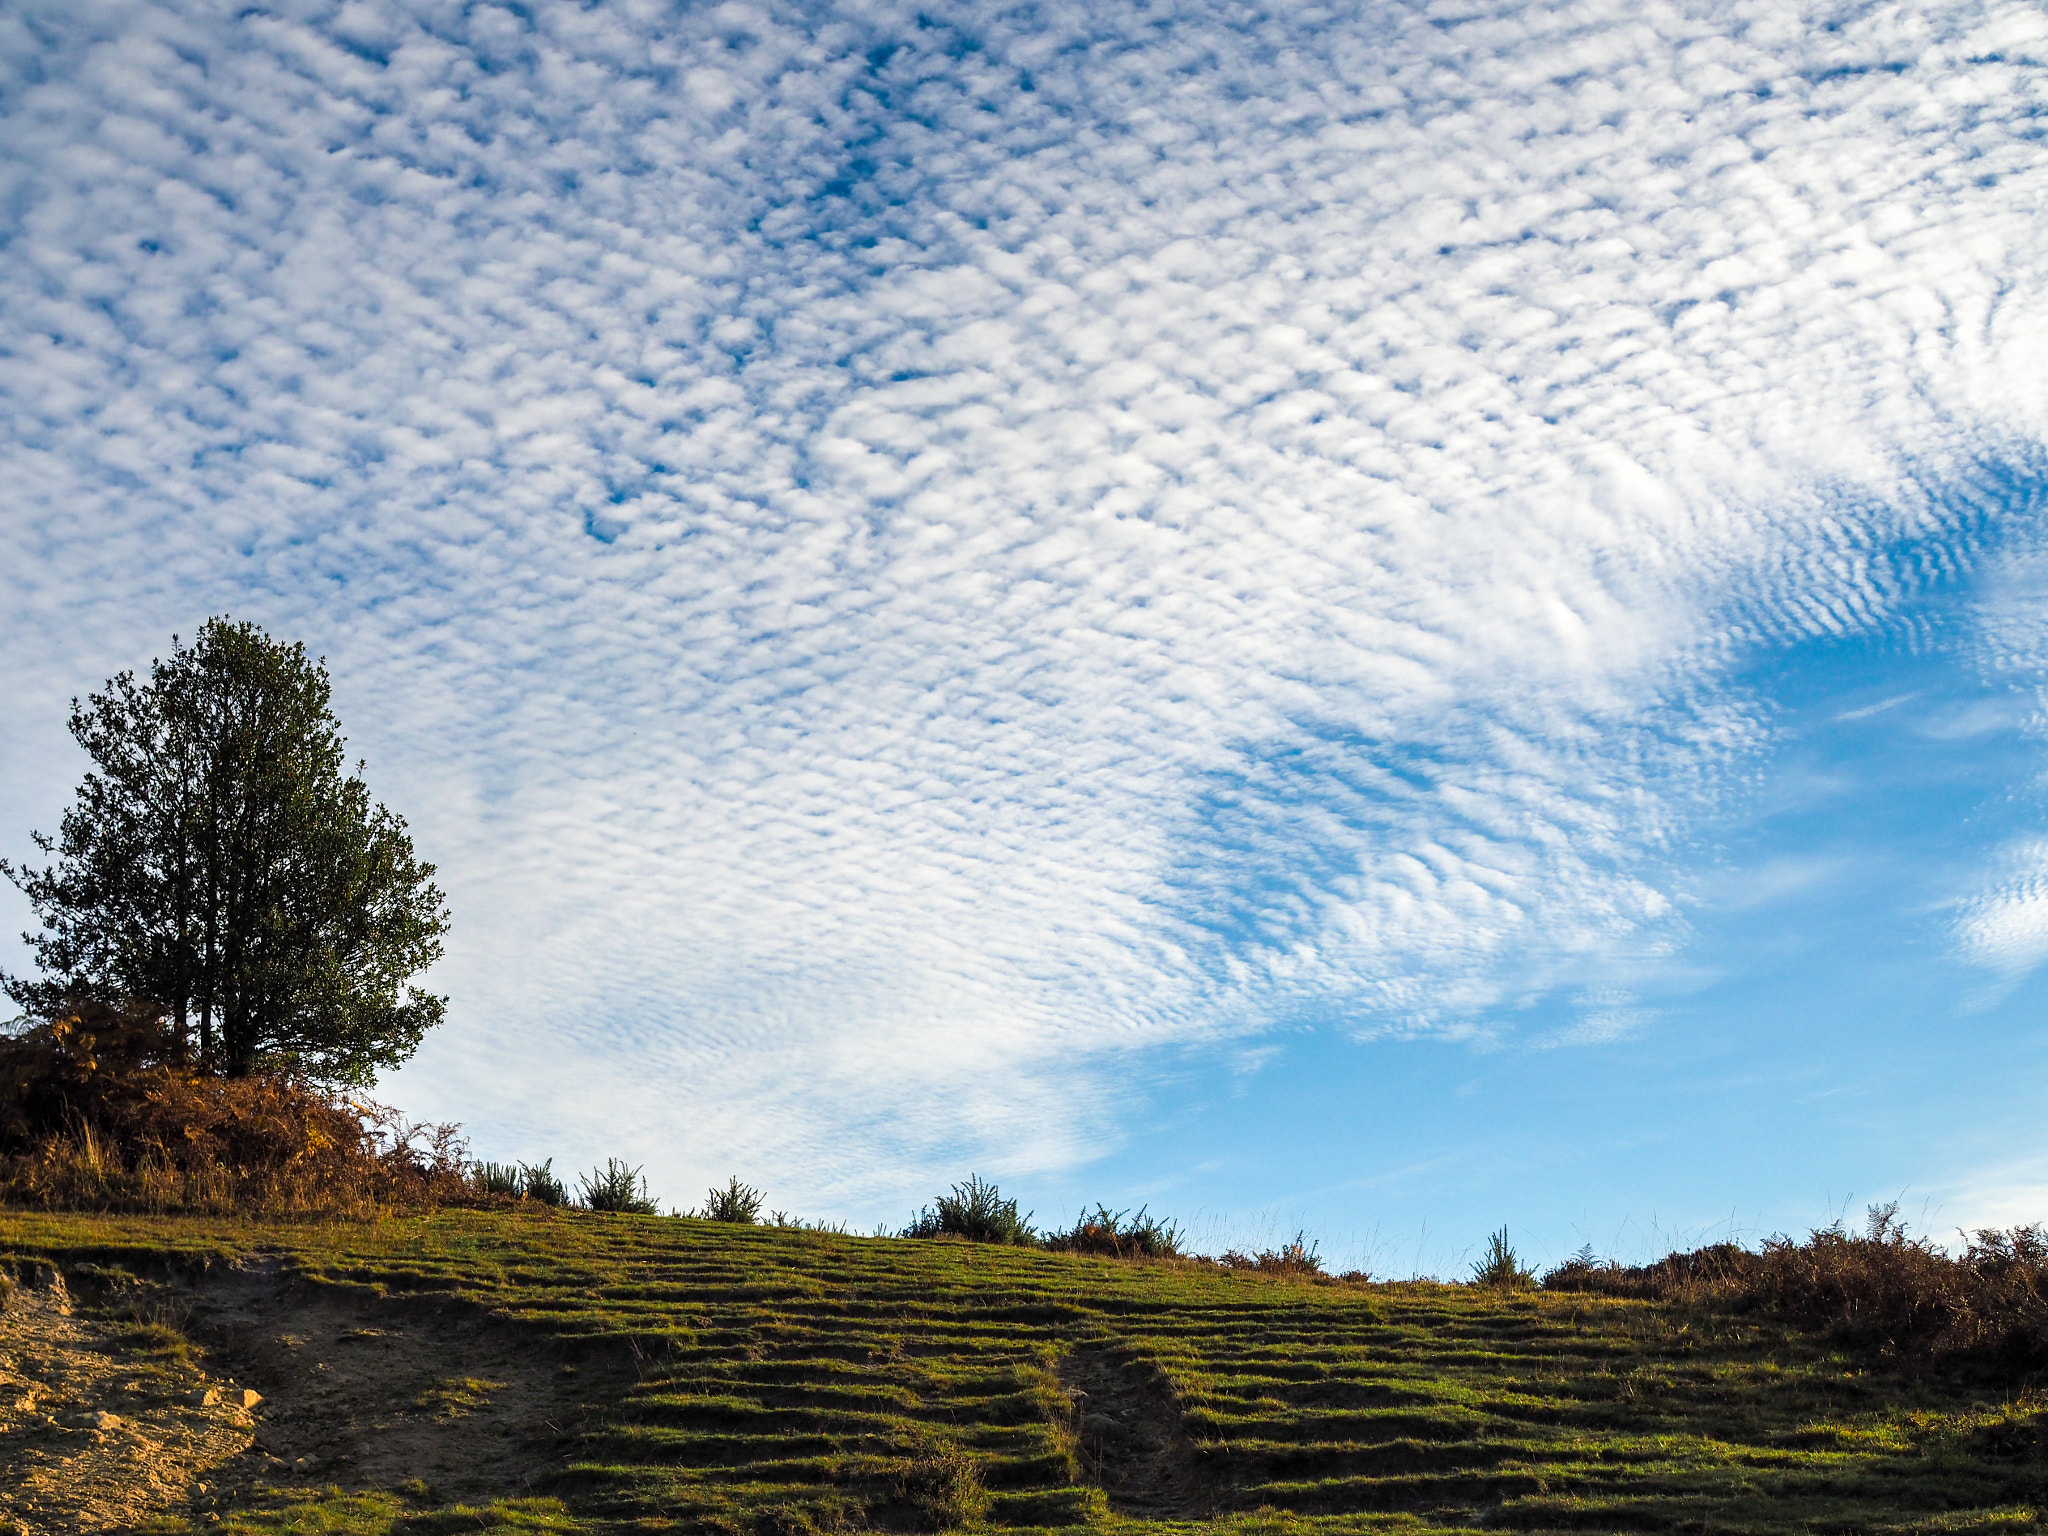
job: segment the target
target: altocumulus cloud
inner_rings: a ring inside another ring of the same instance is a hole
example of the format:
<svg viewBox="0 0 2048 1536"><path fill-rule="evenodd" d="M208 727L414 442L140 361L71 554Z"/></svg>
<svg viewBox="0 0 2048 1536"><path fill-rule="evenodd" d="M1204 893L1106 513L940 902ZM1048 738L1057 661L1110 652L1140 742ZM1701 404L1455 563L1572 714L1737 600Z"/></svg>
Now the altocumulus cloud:
<svg viewBox="0 0 2048 1536"><path fill-rule="evenodd" d="M2034 4L1523 4L887 6L19 4L5 11L4 565L12 807L49 820L71 775L56 701L222 608L258 617L328 653L375 780L442 863L460 926L445 974L457 1020L423 1057L412 1094L489 1125L562 1135L607 1115L669 1174L797 1173L818 1198L875 1198L975 1152L1049 1168L1105 1145L1107 1061L1306 1021L1361 1034L1499 1031L1503 1005L1628 966L1680 936L1659 853L1745 759L1761 727L1721 680L1744 648L1869 628L1946 573L2009 556L2012 482L2048 416L2044 18ZM1958 943L2045 953L2025 871L1981 898Z"/></svg>

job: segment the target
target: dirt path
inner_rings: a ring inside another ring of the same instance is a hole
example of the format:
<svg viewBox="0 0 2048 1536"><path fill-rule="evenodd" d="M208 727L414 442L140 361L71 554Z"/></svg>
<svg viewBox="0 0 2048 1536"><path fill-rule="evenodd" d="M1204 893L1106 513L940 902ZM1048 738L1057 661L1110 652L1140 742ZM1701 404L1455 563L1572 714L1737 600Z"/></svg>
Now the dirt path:
<svg viewBox="0 0 2048 1536"><path fill-rule="evenodd" d="M1062 1358L1059 1368L1060 1381L1074 1404L1084 1478L1102 1488L1111 1510L1118 1515L1141 1519L1197 1519L1216 1513L1216 1503L1202 1476L1195 1447L1183 1427L1168 1384L1153 1368L1121 1360L1108 1351L1083 1347Z"/></svg>

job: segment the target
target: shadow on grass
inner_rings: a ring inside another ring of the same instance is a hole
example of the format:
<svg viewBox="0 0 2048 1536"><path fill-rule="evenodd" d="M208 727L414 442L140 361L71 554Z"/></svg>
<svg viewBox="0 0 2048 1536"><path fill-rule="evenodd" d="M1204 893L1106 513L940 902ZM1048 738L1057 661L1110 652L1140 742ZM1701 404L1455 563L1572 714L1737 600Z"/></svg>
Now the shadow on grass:
<svg viewBox="0 0 2048 1536"><path fill-rule="evenodd" d="M202 1515L161 1516L136 1528L139 1536L286 1536L474 1536L530 1536L534 1533L571 1533L582 1529L557 1499L521 1498L478 1504L429 1505L416 1498L377 1492L348 1492L333 1487L323 1490L300 1488L263 1488L239 1508L221 1514L217 1522Z"/></svg>

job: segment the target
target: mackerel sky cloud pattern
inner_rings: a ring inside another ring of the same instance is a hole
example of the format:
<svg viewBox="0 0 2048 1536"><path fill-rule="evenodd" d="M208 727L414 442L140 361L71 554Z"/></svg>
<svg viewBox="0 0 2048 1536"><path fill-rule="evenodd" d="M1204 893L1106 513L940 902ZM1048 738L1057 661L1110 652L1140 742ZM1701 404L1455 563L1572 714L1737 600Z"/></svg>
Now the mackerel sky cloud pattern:
<svg viewBox="0 0 2048 1536"><path fill-rule="evenodd" d="M1880 632L1944 583L1983 587L1957 645L2027 710L2042 671L2022 594L2040 587L2035 464L2048 407L2048 17L2029 3L832 6L20 4L3 13L1 652L9 682L5 836L54 823L77 769L62 743L62 700L228 610L326 653L354 741L443 870L458 922L444 976L455 1020L406 1075L408 1103L560 1146L595 1118L678 1188L745 1167L857 1205L968 1164L1056 1170L1101 1152L1151 1062L1287 1029L1599 1048L1656 1025L1629 988L1686 945L1691 884L1675 849L1755 772L1773 717L1731 679L1759 651ZM2004 842L1946 897L1953 953L2023 970L2043 957L2039 842ZM1549 995L1593 999L1539 1040L1516 1010Z"/></svg>

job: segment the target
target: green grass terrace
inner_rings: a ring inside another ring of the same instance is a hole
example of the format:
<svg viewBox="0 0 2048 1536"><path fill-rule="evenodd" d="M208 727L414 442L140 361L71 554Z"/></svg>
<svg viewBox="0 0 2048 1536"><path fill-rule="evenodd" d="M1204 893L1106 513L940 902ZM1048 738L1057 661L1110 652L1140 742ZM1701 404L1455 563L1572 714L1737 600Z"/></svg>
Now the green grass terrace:
<svg viewBox="0 0 2048 1536"><path fill-rule="evenodd" d="M173 1516L152 1529L269 1532L695 1531L760 1536L851 1530L1360 1531L1964 1531L2034 1525L2048 1478L2034 1400L2009 1388L1904 1376L1765 1319L1653 1303L1416 1282L1373 1284L1273 1277L1178 1262L1121 1262L937 1241L866 1238L676 1219L517 1209L303 1227L187 1218L0 1214L0 1251L158 1277L269 1255L306 1282L383 1296L445 1297L531 1339L536 1360L565 1362L588 1387L579 1407L533 1455L537 1482L495 1504L437 1505L422 1490L268 1486L212 1525Z"/></svg>

